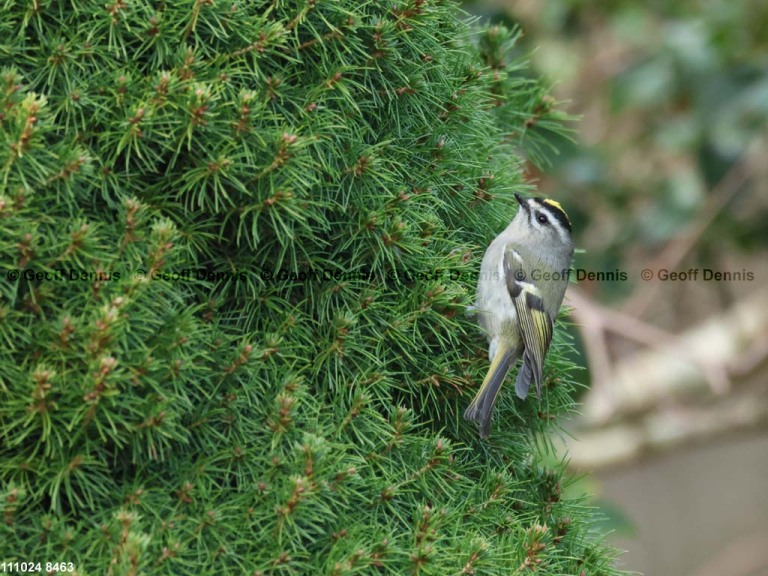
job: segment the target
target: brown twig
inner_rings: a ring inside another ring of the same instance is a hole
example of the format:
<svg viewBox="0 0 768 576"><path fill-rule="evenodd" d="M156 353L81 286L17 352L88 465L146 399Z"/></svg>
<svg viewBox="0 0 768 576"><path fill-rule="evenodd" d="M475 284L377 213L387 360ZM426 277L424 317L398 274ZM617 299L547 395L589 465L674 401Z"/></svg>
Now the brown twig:
<svg viewBox="0 0 768 576"><path fill-rule="evenodd" d="M612 404L613 393L610 384L614 371L608 345L608 333L612 332L634 342L663 351L673 351L681 357L686 358L700 367L711 389L716 393L724 393L730 386L726 367L692 353L682 345L676 336L625 313L607 308L590 300L577 289L572 287L568 291L567 299L573 307L572 313L577 325L582 332L592 376L592 386L593 394L601 396L600 400L608 406Z"/></svg>

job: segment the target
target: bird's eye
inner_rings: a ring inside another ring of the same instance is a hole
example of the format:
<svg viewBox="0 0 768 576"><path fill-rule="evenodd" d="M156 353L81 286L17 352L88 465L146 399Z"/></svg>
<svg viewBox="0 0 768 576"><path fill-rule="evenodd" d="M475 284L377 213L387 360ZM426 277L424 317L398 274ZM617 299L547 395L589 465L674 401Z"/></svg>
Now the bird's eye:
<svg viewBox="0 0 768 576"><path fill-rule="evenodd" d="M548 224L549 222L547 216L541 213L537 213L537 221L541 224Z"/></svg>

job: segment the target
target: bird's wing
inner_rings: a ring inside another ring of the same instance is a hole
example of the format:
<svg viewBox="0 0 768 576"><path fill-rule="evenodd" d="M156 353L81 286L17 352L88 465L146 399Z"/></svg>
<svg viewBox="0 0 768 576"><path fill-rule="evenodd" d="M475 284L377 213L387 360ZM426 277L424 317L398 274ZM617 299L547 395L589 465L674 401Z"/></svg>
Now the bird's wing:
<svg viewBox="0 0 768 576"><path fill-rule="evenodd" d="M504 273L508 291L513 301L517 315L519 328L525 347L525 351L538 390L541 385L545 357L552 340L553 332L553 319L545 310L541 292L530 277L528 277L523 268L523 260L520 254L510 245L506 245L504 255Z"/></svg>

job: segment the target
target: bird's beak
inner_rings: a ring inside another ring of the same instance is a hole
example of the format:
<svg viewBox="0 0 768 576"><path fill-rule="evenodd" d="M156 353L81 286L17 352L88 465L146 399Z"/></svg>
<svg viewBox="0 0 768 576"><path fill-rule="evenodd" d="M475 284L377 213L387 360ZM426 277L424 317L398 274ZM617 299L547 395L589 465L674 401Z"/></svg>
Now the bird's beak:
<svg viewBox="0 0 768 576"><path fill-rule="evenodd" d="M525 198L521 195L518 193L514 193L515 198L516 200L522 208L523 209L527 212L529 211L529 207L527 202Z"/></svg>

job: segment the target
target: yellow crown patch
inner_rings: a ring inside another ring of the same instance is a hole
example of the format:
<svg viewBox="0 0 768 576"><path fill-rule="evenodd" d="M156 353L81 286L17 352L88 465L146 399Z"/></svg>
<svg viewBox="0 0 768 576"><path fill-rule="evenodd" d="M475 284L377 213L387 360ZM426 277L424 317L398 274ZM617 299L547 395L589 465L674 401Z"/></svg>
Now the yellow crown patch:
<svg viewBox="0 0 768 576"><path fill-rule="evenodd" d="M570 221L565 211L562 207L560 203L554 200L549 199L545 199L544 198L543 203L551 206L561 212L569 222L570 224Z"/></svg>

